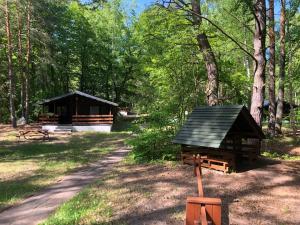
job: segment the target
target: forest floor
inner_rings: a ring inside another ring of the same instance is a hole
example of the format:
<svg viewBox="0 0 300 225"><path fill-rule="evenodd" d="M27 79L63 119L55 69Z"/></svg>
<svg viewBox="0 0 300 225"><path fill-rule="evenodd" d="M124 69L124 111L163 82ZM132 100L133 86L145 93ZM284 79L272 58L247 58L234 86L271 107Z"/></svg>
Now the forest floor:
<svg viewBox="0 0 300 225"><path fill-rule="evenodd" d="M58 208L54 214L49 217L45 224L121 224L125 225L158 224L183 224L185 209L185 201L187 196L197 196L197 186L192 167L175 162L176 163L134 164L128 159L115 168L104 178L88 186L75 197ZM273 154L263 157L252 165L245 165L236 173L226 174L204 169L203 181L205 196L210 197L218 197L222 199L222 224L278 224L293 225L300 224L300 195L299 191L300 181L300 160L296 160L299 156L295 150L299 147L299 138L280 138L277 143L275 139L266 144L262 149ZM129 135L124 133L106 134L87 133L75 134L60 138L54 136L50 142L34 141L16 142L14 132L0 128L0 193L8 193L0 197L2 207L15 203L26 196L59 180L61 176L80 166L93 160L123 144ZM286 149L283 153L272 148ZM283 148L279 148L281 144Z"/></svg>
<svg viewBox="0 0 300 225"><path fill-rule="evenodd" d="M107 154L124 146L124 142L130 135L126 133L113 133L109 134L93 133L74 133L70 135L58 135L50 134L50 141L34 140L23 140L19 141L16 137L17 131L5 125L0 125L0 211L19 202L25 198L48 186L57 182L64 176L76 169L98 160Z"/></svg>
<svg viewBox="0 0 300 225"><path fill-rule="evenodd" d="M48 219L45 224L101 224L108 225L112 224L129 225L167 225L182 225L185 217L185 201L188 196L197 196L197 186L196 179L193 175L193 168L178 162L174 163L148 164L132 164L129 158L104 179L88 187L77 196L63 205L52 215ZM299 191L300 183L300 159L299 155L300 137L279 137L272 140L267 140L263 146L263 156L253 164L243 164L239 171L231 174L225 174L215 171L204 169L203 181L205 196L210 197L218 197L222 199L222 224L226 225L230 224L243 225L253 224L260 225L276 224L281 225L300 225L300 195Z"/></svg>
<svg viewBox="0 0 300 225"><path fill-rule="evenodd" d="M63 205L49 218L45 224L100 224L157 225L182 225L185 217L185 201L188 196L197 196L197 186L196 179L193 175L193 167L179 164L154 164L133 165L122 163L119 167L115 168L110 175L87 188L72 200ZM226 174L204 169L203 181L205 196L210 197L218 197L222 199L222 224L235 224L240 225L259 224L263 225L272 224L300 225L300 195L299 191L300 179L300 161L289 161L267 160L261 159L251 168L247 168L242 172Z"/></svg>

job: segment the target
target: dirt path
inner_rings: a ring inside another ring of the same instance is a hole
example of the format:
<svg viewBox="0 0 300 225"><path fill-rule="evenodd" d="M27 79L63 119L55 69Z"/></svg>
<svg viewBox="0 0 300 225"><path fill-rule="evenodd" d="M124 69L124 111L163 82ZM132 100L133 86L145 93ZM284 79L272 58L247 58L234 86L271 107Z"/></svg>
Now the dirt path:
<svg viewBox="0 0 300 225"><path fill-rule="evenodd" d="M241 225L272 225L276 224L293 225L300 225L300 161L289 162L285 161L275 161L263 160L257 164L251 169L247 169L243 172L228 174L224 174L209 170L203 169L203 180L205 196L210 197L220 197L222 200L222 224ZM173 166L153 165L125 165L113 174L118 174L118 180L123 182L117 182L115 177L105 182L106 189L111 190L120 190L123 202L128 204L120 204L120 199L116 199L114 203L115 213L110 221L113 224L148 225L182 225L185 217L185 201L187 196L197 196L197 186L192 167L184 165Z"/></svg>
<svg viewBox="0 0 300 225"><path fill-rule="evenodd" d="M129 149L122 148L104 157L103 159L89 165L88 167L82 168L75 172L65 177L60 181L56 184L37 194L27 199L17 206L8 209L0 213L0 224L22 225L26 225L37 224L47 218L49 214L53 212L57 207L66 201L70 199L77 193L85 186L91 183L96 179L100 178L112 169L114 165L115 165L122 160L124 156L128 153Z"/></svg>

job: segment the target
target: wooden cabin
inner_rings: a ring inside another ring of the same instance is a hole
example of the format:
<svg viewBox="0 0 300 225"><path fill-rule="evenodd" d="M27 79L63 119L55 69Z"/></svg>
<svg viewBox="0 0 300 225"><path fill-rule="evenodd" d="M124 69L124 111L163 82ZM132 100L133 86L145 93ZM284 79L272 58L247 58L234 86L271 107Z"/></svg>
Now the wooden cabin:
<svg viewBox="0 0 300 225"><path fill-rule="evenodd" d="M193 112L189 116L187 120L173 141L172 143L181 144L182 151L181 156L184 163L192 163L192 157L197 154L201 155L202 162L202 166L209 168L228 172L230 169L235 170L236 164L245 159L250 161L254 160L260 155L261 141L265 137L260 127L258 126L248 110L245 106L237 105L227 105L223 106L203 106L195 108Z"/></svg>
<svg viewBox="0 0 300 225"><path fill-rule="evenodd" d="M69 130L76 131L91 131L110 132L114 120L114 116L116 113L118 104L104 99L100 98L78 91L75 91L70 93L45 100L41 103L42 107L42 113L39 117L39 120L42 124L42 128L49 131Z"/></svg>

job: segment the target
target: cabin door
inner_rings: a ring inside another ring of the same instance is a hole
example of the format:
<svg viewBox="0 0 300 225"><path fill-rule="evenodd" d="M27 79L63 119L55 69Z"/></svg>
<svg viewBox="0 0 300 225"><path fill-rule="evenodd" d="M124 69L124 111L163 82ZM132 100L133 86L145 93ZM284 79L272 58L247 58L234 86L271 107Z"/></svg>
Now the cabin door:
<svg viewBox="0 0 300 225"><path fill-rule="evenodd" d="M59 116L59 124L71 124L72 122L71 120L69 107L68 107L64 105L65 106L58 106L57 109L57 113Z"/></svg>

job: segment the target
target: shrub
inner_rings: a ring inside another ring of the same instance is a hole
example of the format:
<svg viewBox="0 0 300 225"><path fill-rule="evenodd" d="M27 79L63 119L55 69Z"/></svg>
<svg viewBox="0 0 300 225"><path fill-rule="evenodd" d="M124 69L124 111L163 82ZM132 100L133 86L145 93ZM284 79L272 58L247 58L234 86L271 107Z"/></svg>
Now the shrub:
<svg viewBox="0 0 300 225"><path fill-rule="evenodd" d="M131 153L131 157L137 162L142 162L162 160L176 160L178 155L179 150L179 146L175 145L171 142L174 136L174 131L166 129L165 130L159 129L146 129L133 139L128 142L133 148Z"/></svg>

